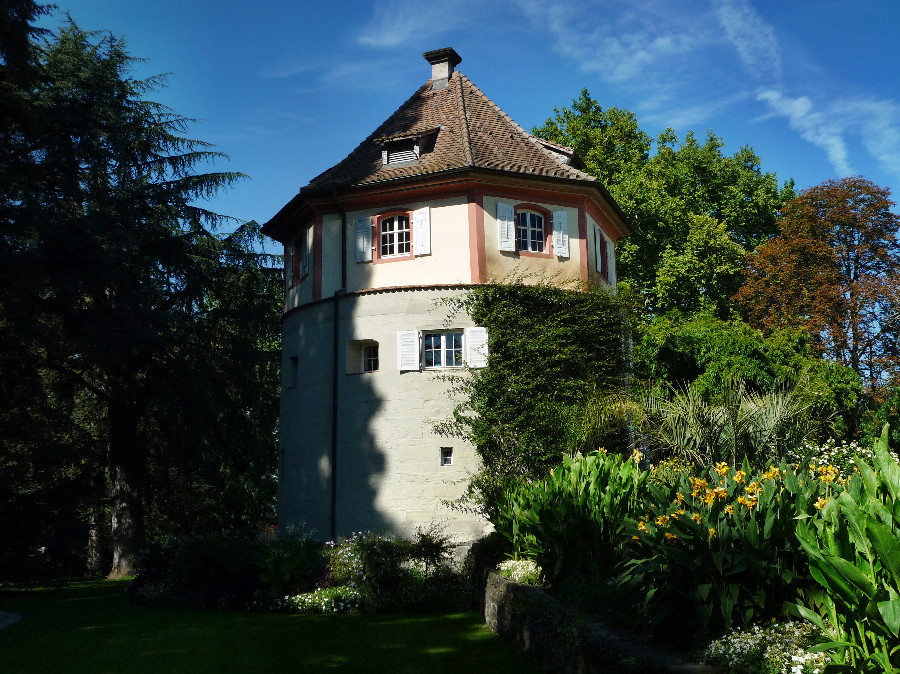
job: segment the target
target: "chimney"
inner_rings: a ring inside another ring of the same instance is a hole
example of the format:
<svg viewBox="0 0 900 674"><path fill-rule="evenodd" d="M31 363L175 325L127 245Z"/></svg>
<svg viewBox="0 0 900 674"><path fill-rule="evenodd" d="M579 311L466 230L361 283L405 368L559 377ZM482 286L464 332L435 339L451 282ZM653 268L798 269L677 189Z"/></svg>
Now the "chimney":
<svg viewBox="0 0 900 674"><path fill-rule="evenodd" d="M461 58L454 49L450 47L440 49L426 52L422 55L432 66L432 90L439 90L447 87L449 79L453 72L455 67L461 62Z"/></svg>

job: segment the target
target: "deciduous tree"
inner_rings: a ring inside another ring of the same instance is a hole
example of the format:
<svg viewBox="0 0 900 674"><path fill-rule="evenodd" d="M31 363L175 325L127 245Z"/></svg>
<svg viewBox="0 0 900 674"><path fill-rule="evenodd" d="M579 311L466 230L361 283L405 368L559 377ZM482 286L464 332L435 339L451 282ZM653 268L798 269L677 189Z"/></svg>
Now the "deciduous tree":
<svg viewBox="0 0 900 674"><path fill-rule="evenodd" d="M801 327L813 337L815 347L823 356L853 368L862 378L871 394L900 376L900 249L896 236L900 219L891 209L890 191L861 177L850 177L826 182L806 190L784 207L779 223L779 235L757 248L750 256L746 282L737 296L752 323L768 331L783 327Z"/></svg>

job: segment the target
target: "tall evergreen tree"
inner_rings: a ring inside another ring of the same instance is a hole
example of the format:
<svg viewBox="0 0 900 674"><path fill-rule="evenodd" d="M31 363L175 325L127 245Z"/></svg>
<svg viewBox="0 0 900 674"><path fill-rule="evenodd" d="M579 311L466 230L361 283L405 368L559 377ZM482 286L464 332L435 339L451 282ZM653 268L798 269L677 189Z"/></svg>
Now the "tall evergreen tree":
<svg viewBox="0 0 900 674"><path fill-rule="evenodd" d="M111 577L131 573L147 513L157 513L168 495L151 499L166 465L201 466L215 446L214 465L224 466L240 452L239 439L257 443L250 463L235 467L235 479L261 483L274 469L274 380L279 282L263 268L258 229L253 222L224 237L213 233L223 218L197 204L242 176L235 173L200 173L198 169L224 155L185 135L190 121L145 97L162 84L161 78L135 79L123 41L110 35L86 33L72 23L50 40L34 44L30 86L9 87L26 115L5 127L0 195L0 340L16 354L3 360L6 368L29 366L28 381L42 380L30 397L32 406L50 381L88 410L85 436L93 440L80 459L96 488L105 474L113 553ZM263 400L262 411L254 409L248 390Z"/></svg>

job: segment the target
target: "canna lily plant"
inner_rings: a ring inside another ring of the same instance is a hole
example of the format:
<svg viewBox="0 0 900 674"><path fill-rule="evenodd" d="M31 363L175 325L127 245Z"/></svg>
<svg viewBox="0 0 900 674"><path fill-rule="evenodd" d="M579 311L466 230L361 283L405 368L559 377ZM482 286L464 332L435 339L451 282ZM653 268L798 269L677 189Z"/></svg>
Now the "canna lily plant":
<svg viewBox="0 0 900 674"><path fill-rule="evenodd" d="M794 607L798 613L812 622L826 635L827 640L810 650L827 652L832 661L824 672L875 672L885 674L900 673L900 466L888 451L888 427L886 426L875 448L873 466L860 459L854 459L860 479L852 479L836 499L830 499L817 515L801 519L797 526L797 538L810 559L810 573L825 591L817 601Z"/></svg>

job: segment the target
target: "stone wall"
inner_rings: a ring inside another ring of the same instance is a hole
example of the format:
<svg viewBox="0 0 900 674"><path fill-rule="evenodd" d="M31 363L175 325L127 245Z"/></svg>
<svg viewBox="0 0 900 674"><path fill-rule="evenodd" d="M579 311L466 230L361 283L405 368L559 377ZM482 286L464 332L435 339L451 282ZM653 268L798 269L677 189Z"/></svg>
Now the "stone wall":
<svg viewBox="0 0 900 674"><path fill-rule="evenodd" d="M497 634L534 659L545 671L563 674L624 674L630 672L648 674L715 674L717 669L689 661L682 654L669 652L641 636L601 624L588 622L582 614L565 606L541 589L515 583L494 572L489 572L485 583L483 608L485 623Z"/></svg>

